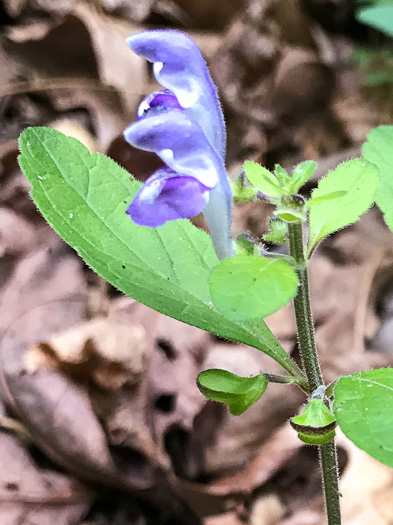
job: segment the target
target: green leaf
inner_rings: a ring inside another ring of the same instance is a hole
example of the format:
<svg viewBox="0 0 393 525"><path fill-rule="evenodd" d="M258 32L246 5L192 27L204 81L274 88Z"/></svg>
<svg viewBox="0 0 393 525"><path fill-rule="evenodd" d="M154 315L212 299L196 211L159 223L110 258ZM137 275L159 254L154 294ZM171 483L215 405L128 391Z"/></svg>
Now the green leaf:
<svg viewBox="0 0 393 525"><path fill-rule="evenodd" d="M239 176L236 181L230 182L234 200L235 203L240 202L250 202L254 200L257 194L257 189L250 185L248 186L246 185L248 181L244 180L243 176Z"/></svg>
<svg viewBox="0 0 393 525"><path fill-rule="evenodd" d="M269 258L242 255L226 259L213 269L209 280L212 300L215 307L227 317L236 321L266 317L274 313L287 303L296 295L298 283L297 277L294 271L286 262Z"/></svg>
<svg viewBox="0 0 393 525"><path fill-rule="evenodd" d="M235 243L236 255L254 255L258 256L260 254L260 250L251 237L244 233L239 235L236 239Z"/></svg>
<svg viewBox="0 0 393 525"><path fill-rule="evenodd" d="M268 170L262 166L254 162L246 161L244 165L246 175L250 182L258 189L264 194L274 198L277 198L285 194L285 191L280 187L278 179Z"/></svg>
<svg viewBox="0 0 393 525"><path fill-rule="evenodd" d="M273 243L276 244L283 244L286 242L287 238L286 234L282 232L275 232L271 231L263 235L263 239L267 242Z"/></svg>
<svg viewBox="0 0 393 525"><path fill-rule="evenodd" d="M312 192L312 198L308 203L310 207L310 228L308 246L308 256L310 256L313 250L320 241L330 234L358 220L362 214L366 212L374 202L374 195L379 185L379 169L373 164L364 159L353 159L340 165L334 170L329 172L326 177L320 180L318 187Z"/></svg>
<svg viewBox="0 0 393 525"><path fill-rule="evenodd" d="M307 181L314 173L317 167L317 163L313 161L304 161L296 166L293 171L292 176L290 180L289 187L288 189L289 193L294 194L298 192L298 191Z"/></svg>
<svg viewBox="0 0 393 525"><path fill-rule="evenodd" d="M393 467L393 368L383 368L363 372L340 378L335 387L334 392L335 398L333 408L337 421L344 434L360 448L381 462Z"/></svg>
<svg viewBox="0 0 393 525"><path fill-rule="evenodd" d="M308 207L312 207L317 204L321 202L331 200L345 196L348 192L346 191L338 191L330 193L329 193L320 197L315 197L311 199L307 202Z"/></svg>
<svg viewBox="0 0 393 525"><path fill-rule="evenodd" d="M291 180L288 174L284 168L282 168L279 164L275 164L275 174L280 184L285 189L290 182L290 180Z"/></svg>
<svg viewBox="0 0 393 525"><path fill-rule="evenodd" d="M393 37L393 5L378 5L370 7L364 8L357 11L356 16L359 22L379 30L389 36Z"/></svg>
<svg viewBox="0 0 393 525"><path fill-rule="evenodd" d="M125 211L140 187L140 183L132 179L129 174L110 159L99 153L91 154L81 143L54 130L46 128L29 128L20 137L20 165L33 187L32 196L39 209L49 223L81 256L97 273L129 296L167 315L217 334L255 347L274 358L290 373L297 373L296 366L262 321L250 323L234 323L213 307L209 291L208 280L211 269L219 263L212 246L210 237L186 220L174 221L156 229L139 226L132 222Z"/></svg>
<svg viewBox="0 0 393 525"><path fill-rule="evenodd" d="M221 369L210 369L199 373L197 380L197 385L202 394L206 397L214 401L227 404L232 415L240 415L244 412L260 398L266 390L268 383L263 374L253 377L242 377Z"/></svg>
<svg viewBox="0 0 393 525"><path fill-rule="evenodd" d="M376 203L383 213L387 225L393 232L393 126L379 126L370 132L367 137L367 141L362 148L362 153L365 158L378 166L381 170L380 177L380 184L376 193L375 198Z"/></svg>

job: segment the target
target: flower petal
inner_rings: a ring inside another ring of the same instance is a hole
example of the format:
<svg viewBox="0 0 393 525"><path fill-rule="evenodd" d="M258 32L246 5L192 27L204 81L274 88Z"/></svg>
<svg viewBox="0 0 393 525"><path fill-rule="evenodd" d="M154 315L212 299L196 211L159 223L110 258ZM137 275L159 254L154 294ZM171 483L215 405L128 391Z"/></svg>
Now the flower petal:
<svg viewBox="0 0 393 525"><path fill-rule="evenodd" d="M167 165L176 172L196 178L202 184L211 189L217 185L219 176L227 177L222 160L212 147L199 125L191 119L182 110L173 110L156 114L133 123L123 132L127 141L137 148L157 153Z"/></svg>
<svg viewBox="0 0 393 525"><path fill-rule="evenodd" d="M176 97L170 90L163 90L154 92L147 96L140 104L138 108L138 118L146 118L150 112L155 112L166 111L172 109L183 109Z"/></svg>
<svg viewBox="0 0 393 525"><path fill-rule="evenodd" d="M201 127L212 145L221 157L225 158L225 142L226 138L224 120L215 85L212 81L204 59L196 43L187 35L181 32L172 30L151 30L132 35L127 39L128 46L137 54L154 63L154 73L158 82L166 88L173 92L180 104Z"/></svg>
<svg viewBox="0 0 393 525"><path fill-rule="evenodd" d="M128 209L127 212L135 223L153 228L160 226L171 220L190 218L200 213L205 207L209 199L209 190L196 179L192 177L179 174L167 168L164 168L159 170L148 179L137 194Z"/></svg>

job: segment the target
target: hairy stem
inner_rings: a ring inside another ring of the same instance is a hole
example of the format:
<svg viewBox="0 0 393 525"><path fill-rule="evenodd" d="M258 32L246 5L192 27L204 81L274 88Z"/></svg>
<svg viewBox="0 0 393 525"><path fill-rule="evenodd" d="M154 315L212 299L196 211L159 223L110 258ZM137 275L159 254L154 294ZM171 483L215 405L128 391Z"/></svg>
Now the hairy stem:
<svg viewBox="0 0 393 525"><path fill-rule="evenodd" d="M323 380L319 364L315 342L313 321L310 303L307 265L304 254L302 227L301 223L289 224L290 253L297 263L297 273L299 281L299 285L298 292L294 300L295 311L302 362L309 384L311 393L323 384Z"/></svg>
<svg viewBox="0 0 393 525"><path fill-rule="evenodd" d="M304 254L302 223L289 224L290 255L296 260L296 270L299 281L298 293L294 300L295 312L302 363L312 392L324 383L319 363L314 333L314 327L310 303L307 264ZM334 440L319 446L321 472L325 495L326 508L329 525L341 525L340 504L338 486L338 471L336 450Z"/></svg>
<svg viewBox="0 0 393 525"><path fill-rule="evenodd" d="M340 497L338 485L338 471L336 447L333 439L332 441L319 446L320 463L325 496L325 502L329 525L341 525L340 501Z"/></svg>
<svg viewBox="0 0 393 525"><path fill-rule="evenodd" d="M285 376L268 373L264 373L265 378L270 382L274 383L287 384L298 384L305 392L309 393L309 386L307 380L302 376Z"/></svg>

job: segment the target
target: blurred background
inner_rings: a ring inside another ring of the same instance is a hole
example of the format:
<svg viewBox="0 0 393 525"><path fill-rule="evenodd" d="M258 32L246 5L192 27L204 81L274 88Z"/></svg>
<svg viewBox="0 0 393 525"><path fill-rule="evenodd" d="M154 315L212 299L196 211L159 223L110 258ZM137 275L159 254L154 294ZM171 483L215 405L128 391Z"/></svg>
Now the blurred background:
<svg viewBox="0 0 393 525"><path fill-rule="evenodd" d="M157 88L148 64L128 50L124 37L147 28L177 28L188 32L200 46L218 87L228 127L227 167L233 179L240 175L244 159L290 168L306 158L318 161L318 171L305 189L311 191L319 177L343 161L358 155L369 131L379 124L393 124L393 18L370 17L363 10L390 1L304 0L4 0L0 4L0 340L0 523L6 525L319 525L325 524L315 448L303 446L287 423L305 401L296 387L271 384L261 401L240 417L231 417L224 407L204 400L194 383L199 370L221 367L241 375L280 371L274 362L257 350L228 342L159 314L125 297L93 273L41 218L29 196L29 186L17 166L17 136L28 126L46 125L76 137L91 150L106 153L142 181L159 166L156 156L135 150L122 139L122 130L134 120L140 99ZM355 226L331 236L316 253L311 264L311 285L317 337L326 383L340 375L393 363L393 237L374 208ZM393 525L393 471L364 454L338 434L344 524ZM247 232L259 240L267 228L268 206L251 202L236 206L233 233ZM298 353L292 306L287 306L266 321L285 348L297 359Z"/></svg>

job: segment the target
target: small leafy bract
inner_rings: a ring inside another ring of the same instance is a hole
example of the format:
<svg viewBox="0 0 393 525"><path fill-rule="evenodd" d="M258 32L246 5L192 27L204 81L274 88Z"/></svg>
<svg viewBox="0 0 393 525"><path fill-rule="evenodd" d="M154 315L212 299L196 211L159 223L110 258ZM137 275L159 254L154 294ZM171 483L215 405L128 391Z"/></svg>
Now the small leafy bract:
<svg viewBox="0 0 393 525"><path fill-rule="evenodd" d="M280 197L285 194L285 191L281 188L277 177L268 170L262 166L254 162L246 161L244 165L245 171L247 177L254 186L263 193L268 196L276 198Z"/></svg>
<svg viewBox="0 0 393 525"><path fill-rule="evenodd" d="M393 467L393 434L392 430L393 414L393 368L384 368L362 372L340 378L334 390L335 399L333 409L338 423L345 435L359 447L381 462Z"/></svg>
<svg viewBox="0 0 393 525"><path fill-rule="evenodd" d="M296 166L292 174L289 185L289 193L294 194L298 192L298 191L307 181L314 173L317 167L317 163L313 161L304 161Z"/></svg>
<svg viewBox="0 0 393 525"><path fill-rule="evenodd" d="M375 198L376 203L383 213L386 222L389 228L393 231L393 139L393 126L379 126L370 132L367 137L367 141L362 148L362 153L365 158L378 166L381 170L380 177L380 184L376 193Z"/></svg>
<svg viewBox="0 0 393 525"><path fill-rule="evenodd" d="M268 383L264 375L260 375L253 377L242 377L227 371L219 369L210 369L199 373L197 380L197 385L202 394L211 400L227 404L232 415L239 415L246 411L253 404L260 399L267 387Z"/></svg>
<svg viewBox="0 0 393 525"><path fill-rule="evenodd" d="M284 260L275 260L270 258L241 255L226 259L213 269L209 281L212 300L215 307L229 318L237 321L249 319L262 318L269 316L286 304L297 294L298 279L293 269Z"/></svg>
<svg viewBox="0 0 393 525"><path fill-rule="evenodd" d="M329 172L326 177L320 180L318 187L313 192L309 202L310 212L310 228L307 252L309 256L320 241L330 234L358 220L362 214L366 212L374 202L374 195L379 185L379 171L378 167L364 159L353 159L340 165L334 170Z"/></svg>
<svg viewBox="0 0 393 525"><path fill-rule="evenodd" d="M304 409L301 415L293 417L290 421L291 425L298 433L299 438L304 442L309 444L316 445L325 443L331 440L335 435L335 431L336 421L330 412L330 411L321 399L312 399Z"/></svg>
<svg viewBox="0 0 393 525"><path fill-rule="evenodd" d="M288 174L284 168L282 168L278 163L277 165L276 163L274 172L281 186L281 187L286 188L290 182L290 178ZM285 193L287 193L286 190Z"/></svg>
<svg viewBox="0 0 393 525"><path fill-rule="evenodd" d="M139 226L132 222L125 212L141 185L114 162L103 154L91 153L78 141L49 128L29 128L20 137L20 166L32 185L32 196L36 204L49 223L81 256L97 273L131 297L167 315L230 339L240 341L260 349L281 363L286 370L296 371L296 366L263 322L243 324L231 321L212 307L208 283L209 272L219 261L214 251L210 237L186 220L174 221L156 229Z"/></svg>

